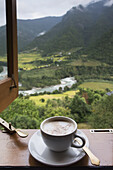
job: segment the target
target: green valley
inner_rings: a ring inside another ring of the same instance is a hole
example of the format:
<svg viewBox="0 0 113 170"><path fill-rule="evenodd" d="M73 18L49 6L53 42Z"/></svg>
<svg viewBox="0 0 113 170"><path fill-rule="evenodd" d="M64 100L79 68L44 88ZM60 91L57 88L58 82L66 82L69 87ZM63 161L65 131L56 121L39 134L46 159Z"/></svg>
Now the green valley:
<svg viewBox="0 0 113 170"><path fill-rule="evenodd" d="M18 20L18 43L19 54L18 52L19 86L19 92L28 91L27 95L20 93L17 99L2 112L1 117L10 122L17 128L39 129L40 123L45 119L52 116L66 116L74 119L78 124L78 128L113 128L113 93L112 95L113 87L113 3L110 7L105 5L107 0L102 1L95 1L84 7L80 5L69 10L66 14L61 17L49 17L33 20ZM2 66L6 66L7 61L6 56L2 47L2 33L6 27L0 27L0 42L1 46L0 51L0 72L4 71ZM74 82L72 86L67 85L63 88L58 86L58 88L51 92L52 86L61 85L61 80L66 78L73 78ZM50 91L44 91L37 94L37 90L44 88L44 90L49 87ZM35 93L28 93L31 89ZM45 30L46 25L47 29Z"/></svg>
<svg viewBox="0 0 113 170"><path fill-rule="evenodd" d="M22 85L21 89L25 90L26 89L31 89L32 87L36 87L38 88L53 85L58 84L60 83L60 79L68 77L75 77L75 79L80 80L83 82L87 79L97 79L112 80L113 72L113 67L110 65L103 62L101 62L97 60L91 59L86 55L80 54L80 48L79 51L75 48L75 50L66 52L54 53L54 54L47 57L43 57L41 53L20 53L19 56L19 69L21 70L19 73L19 80Z"/></svg>

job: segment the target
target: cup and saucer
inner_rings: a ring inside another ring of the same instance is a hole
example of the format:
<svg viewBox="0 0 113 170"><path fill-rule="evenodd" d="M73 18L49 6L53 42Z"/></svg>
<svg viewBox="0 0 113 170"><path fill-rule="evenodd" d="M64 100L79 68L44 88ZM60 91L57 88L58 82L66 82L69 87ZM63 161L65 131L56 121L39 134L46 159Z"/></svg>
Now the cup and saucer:
<svg viewBox="0 0 113 170"><path fill-rule="evenodd" d="M45 123L45 122L56 119L59 120L68 120L66 119L73 121L72 119L65 117L60 116L58 117L59 116L55 117L49 118L42 122L42 123L39 130L33 134L29 141L28 148L31 155L38 161L46 165L51 166L57 166L55 167L62 166L66 166L70 165L79 161L85 156L85 152L83 151L82 146L80 149L79 144L77 149L77 145L73 144L73 146L66 146L68 141L68 144L70 139L72 140L73 139L75 135L79 138L83 138L85 141L85 146L89 147L89 141L87 137L82 131L77 129L77 126L76 128L76 132L75 130L70 134L62 136L58 136L54 135L52 136L46 132L44 131L43 126ZM61 150L60 146L64 147L65 150ZM51 148L52 145L54 145L54 147L55 148ZM51 141L55 143L56 145L55 146ZM76 122L73 123L76 125ZM59 147L56 147L57 144ZM67 149L65 149L65 147L67 147ZM56 140L58 142L55 142ZM47 145L51 144L50 145L50 146ZM59 142L61 143L56 143ZM55 138L55 141L54 140ZM56 151L57 150L59 151Z"/></svg>

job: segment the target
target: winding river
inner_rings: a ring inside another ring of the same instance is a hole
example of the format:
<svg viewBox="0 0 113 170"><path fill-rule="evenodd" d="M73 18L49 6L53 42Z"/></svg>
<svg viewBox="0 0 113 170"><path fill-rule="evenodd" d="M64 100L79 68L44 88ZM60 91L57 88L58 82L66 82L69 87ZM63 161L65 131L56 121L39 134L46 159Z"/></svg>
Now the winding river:
<svg viewBox="0 0 113 170"><path fill-rule="evenodd" d="M61 82L61 84L47 87L41 88L37 88L33 87L31 90L23 91L19 91L19 95L20 93L24 95L28 95L36 93L38 93L38 94L42 92L42 93L46 91L47 92L52 92L56 90L60 90L59 89L60 86L64 91L64 87L66 86L70 87L77 82L74 78L75 77L68 77L60 80Z"/></svg>
<svg viewBox="0 0 113 170"><path fill-rule="evenodd" d="M56 85L42 88L36 88L34 87L30 90L23 91L19 91L19 94L23 94L24 96L32 94L38 93L38 94L42 92L42 93L46 91L47 92L52 92L56 90L59 90L60 86L61 87L63 91L64 89L64 87L68 86L69 88L74 84L77 82L74 78L75 77L68 77L60 80L61 84ZM4 66L3 68L3 72L0 73L0 80L1 80L7 77L7 67ZM20 86L22 86L20 82L19 85Z"/></svg>

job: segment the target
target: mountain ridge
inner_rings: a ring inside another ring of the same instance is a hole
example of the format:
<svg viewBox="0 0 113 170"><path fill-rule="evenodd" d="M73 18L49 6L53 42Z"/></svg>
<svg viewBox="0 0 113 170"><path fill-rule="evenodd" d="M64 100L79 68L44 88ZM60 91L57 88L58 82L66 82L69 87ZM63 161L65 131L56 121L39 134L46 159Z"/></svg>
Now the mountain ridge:
<svg viewBox="0 0 113 170"><path fill-rule="evenodd" d="M18 19L17 22L17 28L18 32L17 30L18 38L18 50L20 51L36 37L37 37L37 35L44 31L46 32L59 22L62 20L62 15L61 17L57 17L51 16L50 17L46 17L37 19L30 20L32 19L24 20L22 20ZM5 44L6 46L6 26L1 26L0 29L0 54L3 55L5 53L6 49Z"/></svg>
<svg viewBox="0 0 113 170"><path fill-rule="evenodd" d="M113 4L109 7L104 5L107 0L103 0L105 1L100 1L89 5L86 7L81 6L83 5L79 5L79 7L74 7L66 13L63 17L61 22L57 24L43 36L36 38L30 43L26 49L38 48L36 49L38 50L43 50L44 54L49 53L51 53L62 50L69 50L72 48L81 46L83 47L90 46L90 44L92 44L98 39L106 32L110 30L113 26ZM98 5L98 10L96 10Z"/></svg>

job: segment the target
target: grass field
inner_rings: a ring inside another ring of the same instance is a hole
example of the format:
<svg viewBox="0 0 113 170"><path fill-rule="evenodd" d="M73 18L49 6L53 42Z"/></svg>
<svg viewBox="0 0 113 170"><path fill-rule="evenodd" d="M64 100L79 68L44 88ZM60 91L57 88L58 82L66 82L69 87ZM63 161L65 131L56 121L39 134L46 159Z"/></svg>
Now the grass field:
<svg viewBox="0 0 113 170"><path fill-rule="evenodd" d="M27 70L31 70L33 69L46 67L46 65L41 65L37 66L34 64L35 62L40 60L41 61L46 61L51 59L52 61L53 59L53 63L60 60L61 61L65 61L67 57L68 56L64 56L58 57L58 55L54 55L46 57L46 58L41 56L41 54L39 53L19 53L18 56L18 65L19 69ZM0 61L5 62L7 62L7 58L5 57L0 56ZM47 64L49 68L49 66L51 65Z"/></svg>
<svg viewBox="0 0 113 170"><path fill-rule="evenodd" d="M46 57L42 57L40 53L19 53L18 56L18 65L19 69L28 70L36 69L37 68L42 68L49 67L52 65L47 62L49 64L44 64L36 65L36 62L41 61L43 61L52 60L54 64L56 62L66 61L70 61L70 58L71 53L75 52L81 49L81 47L73 49L69 52L69 51L67 52L63 52L61 56L59 53L54 54L56 55L51 55ZM94 60L89 60L85 59L87 60L85 61L81 59L73 59L72 62L70 62L66 65L77 66L93 66L91 67L96 66L100 66L101 64L101 62ZM7 62L7 58L5 57L0 56L0 61L5 62ZM83 55L80 57L84 58L88 57ZM70 56L69 54L70 52Z"/></svg>
<svg viewBox="0 0 113 170"><path fill-rule="evenodd" d="M53 60L53 62L55 62L59 60L63 61L67 60L65 59L66 57L67 56L57 57L59 55L54 55L46 57L42 57L40 53L20 53L18 56L18 60L19 68L25 70L31 70L33 69L46 67L46 65L41 65L37 66L34 64L35 62L40 60L41 61ZM51 64L47 64L49 68L50 65Z"/></svg>
<svg viewBox="0 0 113 170"><path fill-rule="evenodd" d="M110 88L108 89L113 90L113 82L86 82L82 84L78 87L85 88L89 88L95 90L101 90L105 91L106 88Z"/></svg>
<svg viewBox="0 0 113 170"><path fill-rule="evenodd" d="M35 61L40 61L38 60L42 61L53 60L53 63L57 61L58 62L62 61L66 61L71 57L67 54L69 54L69 52L65 52L65 53L62 54L64 55L60 55L58 52L56 55L46 56L48 57L42 57L40 53L19 53L18 56L18 65L19 69L28 70L30 70L42 67L46 67L46 65L41 65L37 66L33 63L35 63ZM89 60L85 62L81 59L72 59L74 60L66 65L79 66L83 66L81 65L88 66L98 66L102 64L98 61L93 60ZM7 61L7 58L5 57L0 56L0 61L5 62ZM70 53L70 54L75 51L79 50L81 47L77 49L73 49ZM49 63L48 66L50 66Z"/></svg>
<svg viewBox="0 0 113 170"><path fill-rule="evenodd" d="M7 57L5 55L4 57L0 56L0 61L5 62L7 62Z"/></svg>
<svg viewBox="0 0 113 170"><path fill-rule="evenodd" d="M28 70L34 69L37 68L36 66L31 63L35 61L36 61L41 57L40 54L30 53L29 54L25 53L20 53L18 56L18 65L19 69Z"/></svg>
<svg viewBox="0 0 113 170"><path fill-rule="evenodd" d="M71 98L72 97L78 92L78 90L76 91L69 91L65 92L62 94L55 94L47 95L35 96L31 96L30 99L31 100L35 102L37 106L38 105L42 106L46 105L47 100L50 99L62 99L62 98L67 96ZM42 98L46 101L44 102L41 101Z"/></svg>
<svg viewBox="0 0 113 170"><path fill-rule="evenodd" d="M77 59L79 60L74 60L70 63L66 64L68 65L77 66L84 66L82 65L87 66L92 66L92 67L96 66L100 66L101 64L101 62L94 60L89 60L85 62L81 59Z"/></svg>

